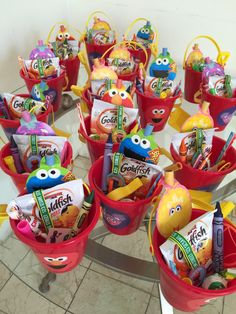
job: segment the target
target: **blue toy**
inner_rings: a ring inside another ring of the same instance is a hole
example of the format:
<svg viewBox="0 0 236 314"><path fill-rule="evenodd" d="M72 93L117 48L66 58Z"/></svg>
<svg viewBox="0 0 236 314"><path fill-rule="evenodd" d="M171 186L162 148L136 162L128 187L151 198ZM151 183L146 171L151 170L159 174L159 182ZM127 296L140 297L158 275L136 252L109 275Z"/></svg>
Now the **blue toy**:
<svg viewBox="0 0 236 314"><path fill-rule="evenodd" d="M52 187L66 182L75 179L74 175L67 169L61 166L60 157L56 154L51 155L46 155L41 159L40 163L40 167L32 172L29 176L26 183L26 188L29 194L33 192L40 189L47 189Z"/></svg>
<svg viewBox="0 0 236 314"><path fill-rule="evenodd" d="M42 81L39 83L34 85L31 90L31 95L34 100L41 101L43 102L47 100L47 97L51 103L56 100L57 93L55 89L49 88L49 87L46 82Z"/></svg>
<svg viewBox="0 0 236 314"><path fill-rule="evenodd" d="M148 20L147 23L140 29L139 30L137 34L137 38L139 38L143 40L147 41L151 43L152 42L154 37L154 33L151 27L151 24Z"/></svg>
<svg viewBox="0 0 236 314"><path fill-rule="evenodd" d="M150 72L150 76L158 78L166 78L169 80L174 80L176 76L177 67L175 62L171 57L167 49L168 48L163 48L162 53L158 55L157 59L152 62L149 72Z"/></svg>
<svg viewBox="0 0 236 314"><path fill-rule="evenodd" d="M143 161L148 163L157 164L158 162L159 157L160 153L158 146L155 141L153 136L152 133L153 126L149 124L148 124L145 129L141 129L136 133L131 133L125 137L121 143L120 142L119 152L123 154L127 157L132 158Z"/></svg>

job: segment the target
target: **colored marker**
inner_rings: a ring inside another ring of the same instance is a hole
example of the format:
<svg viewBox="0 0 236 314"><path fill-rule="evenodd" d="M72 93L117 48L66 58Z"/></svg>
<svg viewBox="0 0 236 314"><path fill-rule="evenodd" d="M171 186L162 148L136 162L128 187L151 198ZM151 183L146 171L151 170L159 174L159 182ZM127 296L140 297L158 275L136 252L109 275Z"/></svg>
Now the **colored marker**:
<svg viewBox="0 0 236 314"><path fill-rule="evenodd" d="M181 142L181 144L179 148L179 152L180 160L184 163L186 163L187 159L187 147L185 143L184 138Z"/></svg>
<svg viewBox="0 0 236 314"><path fill-rule="evenodd" d="M17 145L13 137L14 136L11 136L10 141L10 149L12 156L14 160L15 168L16 166L17 173L23 173L24 171L20 158L20 156Z"/></svg>
<svg viewBox="0 0 236 314"><path fill-rule="evenodd" d="M154 127L155 126L151 124L147 124L144 130L144 136L148 136L151 135Z"/></svg>
<svg viewBox="0 0 236 314"><path fill-rule="evenodd" d="M78 215L72 228L72 232L71 235L72 237L79 233L82 229L84 223L87 216L88 215L93 203L94 197L94 191L92 191L84 200L84 201Z"/></svg>
<svg viewBox="0 0 236 314"><path fill-rule="evenodd" d="M110 133L108 137L107 141L105 145L104 154L103 167L102 178L102 182L101 187L102 185L102 190L105 194L107 191L107 177L111 170L111 163L112 163L111 159L109 155L110 154L112 153L113 144L112 141L112 134Z"/></svg>
<svg viewBox="0 0 236 314"><path fill-rule="evenodd" d="M198 168L199 170L203 170L204 168L207 164L212 153L210 153L202 162L199 166Z"/></svg>
<svg viewBox="0 0 236 314"><path fill-rule="evenodd" d="M232 132L230 133L228 138L219 155L215 163L216 164L218 164L222 159L227 150L230 148L236 138L235 134L236 133Z"/></svg>
<svg viewBox="0 0 236 314"><path fill-rule="evenodd" d="M160 172L154 181L145 198L147 198L151 196L158 183L162 176L162 172L161 174Z"/></svg>
<svg viewBox="0 0 236 314"><path fill-rule="evenodd" d="M217 273L222 272L224 269L224 260L223 262L224 256L224 231L223 216L220 204L219 202L216 203L216 207L217 211L214 213L213 224L213 270Z"/></svg>

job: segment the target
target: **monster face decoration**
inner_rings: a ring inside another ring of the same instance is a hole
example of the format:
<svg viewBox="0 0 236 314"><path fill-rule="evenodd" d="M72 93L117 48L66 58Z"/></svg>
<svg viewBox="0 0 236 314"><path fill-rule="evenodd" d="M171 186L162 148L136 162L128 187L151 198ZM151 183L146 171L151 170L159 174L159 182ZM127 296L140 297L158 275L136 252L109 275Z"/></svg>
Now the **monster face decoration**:
<svg viewBox="0 0 236 314"><path fill-rule="evenodd" d="M134 158L135 159L150 163L157 164L159 159L160 151L158 146L156 143L152 134L153 126L153 125L148 124L145 129L142 129L136 133L131 133L127 136L125 138L121 143L120 145L119 152L123 153L126 157Z"/></svg>
<svg viewBox="0 0 236 314"><path fill-rule="evenodd" d="M67 181L74 180L75 178L73 174L67 169L63 167L61 167L61 162L59 157L56 153L52 155L47 155L41 159L40 166L39 168L34 171L30 174L26 183L26 187L28 192L31 193L39 189L46 189L50 188L59 184L65 183Z"/></svg>
<svg viewBox="0 0 236 314"><path fill-rule="evenodd" d="M170 54L167 49L168 48L163 48L162 53L158 55L157 59L153 61L153 62L150 67L150 76L160 78L166 78L169 80L174 80L176 76L176 73L177 69L175 61L171 58Z"/></svg>
<svg viewBox="0 0 236 314"><path fill-rule="evenodd" d="M147 23L141 28L139 30L137 34L137 38L139 38L139 39L147 41L152 42L154 37L154 33L151 27L151 25L149 21L147 21Z"/></svg>

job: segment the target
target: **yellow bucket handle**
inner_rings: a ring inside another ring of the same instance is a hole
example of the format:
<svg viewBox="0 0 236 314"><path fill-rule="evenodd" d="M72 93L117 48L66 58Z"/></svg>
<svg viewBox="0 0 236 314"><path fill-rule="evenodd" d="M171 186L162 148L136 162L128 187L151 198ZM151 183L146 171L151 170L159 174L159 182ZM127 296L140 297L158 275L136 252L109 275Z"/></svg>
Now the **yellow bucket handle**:
<svg viewBox="0 0 236 314"><path fill-rule="evenodd" d="M193 43L195 41L198 39L203 39L201 38L207 39L213 43L216 48L217 52L218 52L216 60L219 64L223 66L225 65L227 61L230 56L230 54L229 52L225 52L221 51L221 50L218 44L211 36L205 35L199 35L192 39L190 43L188 44L186 49L185 52L183 60L183 69L185 69L186 65L185 67L187 55L189 49Z"/></svg>
<svg viewBox="0 0 236 314"><path fill-rule="evenodd" d="M46 44L48 44L50 41L51 36L54 31L56 27L57 26L61 25L65 25L68 29L71 29L78 33L79 33L80 36L82 36L82 32L76 28L72 26L65 21L60 21L62 22L58 22L52 26L51 30L50 30L46 40Z"/></svg>
<svg viewBox="0 0 236 314"><path fill-rule="evenodd" d="M156 57L158 52L157 45L158 47L158 32L157 28L153 25L152 26L154 30L154 38L153 43L151 43L150 47L153 55ZM132 29L137 22L143 21L148 22L149 20L145 18L137 18L129 25L125 32L125 38L127 41L128 36L130 33Z"/></svg>
<svg viewBox="0 0 236 314"><path fill-rule="evenodd" d="M146 58L144 65L144 69L147 63L148 57L147 52L145 48L142 44L138 43L137 43L133 41L124 40L124 41L119 42L115 44L105 51L106 52L102 55L101 59L104 59L107 53L113 49L114 47L119 46L123 44L125 44L127 46L131 44L139 46L144 52L145 54L145 60Z"/></svg>
<svg viewBox="0 0 236 314"><path fill-rule="evenodd" d="M153 257L154 255L154 250L152 240L152 234L151 229L152 219L154 215L156 210L156 206L153 206L153 208L150 214L148 225L148 236L150 247L150 251L152 255ZM193 204L197 205L200 209L207 212L207 211L211 211L215 209L215 207L206 202L196 199L192 198L192 204ZM233 224L231 220L230 220L226 217L228 212L234 208L234 206L233 202L228 201L226 202L225 202L223 211L223 215L226 221L231 222L229 223ZM226 214L224 214L225 211Z"/></svg>

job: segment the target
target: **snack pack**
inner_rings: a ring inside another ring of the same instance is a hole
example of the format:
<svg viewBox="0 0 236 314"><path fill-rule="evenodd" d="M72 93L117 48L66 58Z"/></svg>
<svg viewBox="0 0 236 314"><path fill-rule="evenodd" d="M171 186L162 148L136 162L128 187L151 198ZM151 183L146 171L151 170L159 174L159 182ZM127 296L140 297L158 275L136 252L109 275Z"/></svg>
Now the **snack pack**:
<svg viewBox="0 0 236 314"><path fill-rule="evenodd" d="M76 57L79 51L79 41L77 40L69 40L65 39L64 41L56 41L51 43L51 45L56 57L57 57L61 60L63 60L72 59Z"/></svg>
<svg viewBox="0 0 236 314"><path fill-rule="evenodd" d="M145 198L148 192L151 185L159 174L161 174L162 170L157 165L153 165L149 163L147 163L131 158L130 158L123 156L120 166L120 174L124 179L126 184L128 184L138 177L142 182L143 186L138 189L135 193L135 197L136 196L140 198Z"/></svg>
<svg viewBox="0 0 236 314"><path fill-rule="evenodd" d="M24 168L26 172L30 172L38 167L41 159L47 154L51 154L54 153L58 154L63 164L67 148L67 140L65 137L53 136L37 136L33 139L31 135L18 135L14 134L13 137L17 145L19 152L21 161ZM35 145L37 149L37 155L32 154L32 140L35 141Z"/></svg>
<svg viewBox="0 0 236 314"><path fill-rule="evenodd" d="M136 66L131 54L128 49L124 46L120 46L118 47L114 47L112 51L107 59L108 65L109 66L119 75L122 74L120 75L128 74L134 72Z"/></svg>
<svg viewBox="0 0 236 314"><path fill-rule="evenodd" d="M45 59L24 60L24 64L27 70L29 77L33 79L42 79L42 78L46 79L50 78L54 78L60 75L60 71L59 58L49 58Z"/></svg>
<svg viewBox="0 0 236 314"><path fill-rule="evenodd" d="M164 98L172 96L174 92L176 87L176 83L172 80L169 80L165 78L159 78L148 76L145 77L144 86L144 92L146 95L153 96L161 98Z"/></svg>
<svg viewBox="0 0 236 314"><path fill-rule="evenodd" d="M167 48L163 48L162 53L161 52L158 56L152 63L149 70L150 76L158 78L166 78L169 80L174 80L176 76L177 68L176 62L173 60Z"/></svg>
<svg viewBox="0 0 236 314"><path fill-rule="evenodd" d="M72 228L77 217L81 207L83 203L84 198L83 183L81 179L77 179L72 182L68 182L40 192L39 190L33 194L29 194L17 197L16 199L10 202L7 208L7 212L11 219L19 219L26 218L30 224L32 230L37 232L39 228L43 227L42 209L40 213L39 204L43 203L40 199L44 198L47 210L50 217L52 226L58 228L62 227L65 228Z"/></svg>
<svg viewBox="0 0 236 314"><path fill-rule="evenodd" d="M235 78L231 78L231 76L227 75L223 76L213 75L215 76L210 76L209 79L208 83L209 93L222 97L226 97L228 98L235 97L236 95L236 80Z"/></svg>
<svg viewBox="0 0 236 314"><path fill-rule="evenodd" d="M61 160L57 154L47 154L41 159L39 168L32 172L29 176L26 183L26 188L29 194L33 192L40 189L47 189L57 185L62 184L66 182L71 181L76 179L74 175L68 169L61 166Z"/></svg>
<svg viewBox="0 0 236 314"><path fill-rule="evenodd" d="M117 106L107 103L97 99L95 99L91 114L91 133L98 134L107 134L111 133L113 129L117 126ZM130 108L126 108L125 106L124 110L123 121L123 126L125 131L127 131L130 125L131 126L138 117L138 109Z"/></svg>
<svg viewBox="0 0 236 314"><path fill-rule="evenodd" d="M207 271L212 262L212 223L213 219L214 211L206 213L203 215L192 221L186 226L178 232L174 232L167 241L163 243L160 247L160 249L166 262L171 270L177 275L182 278L187 278L191 269L195 269L199 266L203 266Z"/></svg>
<svg viewBox="0 0 236 314"><path fill-rule="evenodd" d="M7 93L3 93L3 96L5 100L5 102L13 118L21 118L22 116L22 112L26 110L29 111L33 108L35 107L34 113L37 115L38 114L47 109L47 103L41 102L42 101L37 101L31 98L19 96L13 94Z"/></svg>

